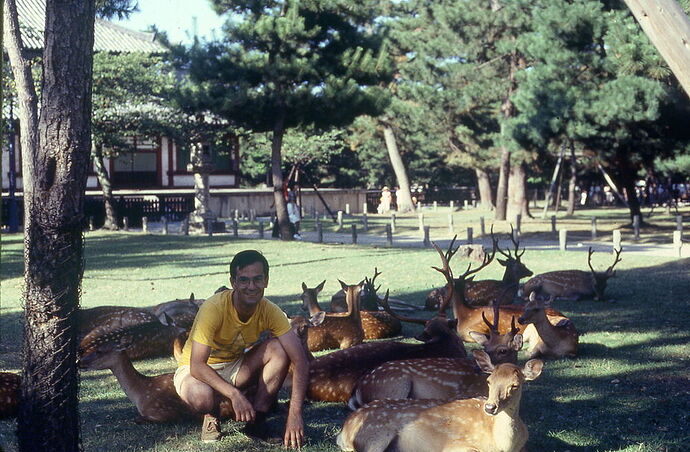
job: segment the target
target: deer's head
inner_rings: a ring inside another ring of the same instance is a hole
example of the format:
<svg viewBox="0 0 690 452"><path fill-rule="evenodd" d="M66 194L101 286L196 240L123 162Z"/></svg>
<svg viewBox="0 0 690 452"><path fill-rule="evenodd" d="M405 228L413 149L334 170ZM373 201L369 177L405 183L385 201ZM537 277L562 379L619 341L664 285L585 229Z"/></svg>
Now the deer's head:
<svg viewBox="0 0 690 452"><path fill-rule="evenodd" d="M306 312L310 312L313 307L318 307L318 294L323 290L326 280L324 280L318 285L314 288L308 288L306 284L302 282L302 292L301 296L302 302L301 309Z"/></svg>
<svg viewBox="0 0 690 452"><path fill-rule="evenodd" d="M620 255L622 251L622 248L615 250L614 262L604 271L595 271L591 263L591 259L593 252L592 248L590 246L588 253L588 265L591 271L593 279L593 287L595 294L595 300L604 300L604 293L607 286L608 279L615 276L616 272L613 270L616 264L621 261Z"/></svg>
<svg viewBox="0 0 690 452"><path fill-rule="evenodd" d="M493 302L493 324L488 321L484 313L482 311L482 319L489 328L489 335L478 332L470 331L469 334L484 350L489 356L492 362L497 364L504 363L517 363L518 351L522 348L523 342L523 338L515 324L515 317L513 316L511 320L511 330L505 334L500 334L499 329L499 321L500 311L498 299Z"/></svg>
<svg viewBox="0 0 690 452"><path fill-rule="evenodd" d="M496 250L506 259L496 258L500 265L504 266L513 277L517 281L525 277L533 276L533 272L527 268L525 264L520 261L525 252L524 248L520 252L519 245L519 241L516 239L512 224L510 238L514 246L514 250L506 249L505 251L500 248L497 241L495 242L496 246Z"/></svg>

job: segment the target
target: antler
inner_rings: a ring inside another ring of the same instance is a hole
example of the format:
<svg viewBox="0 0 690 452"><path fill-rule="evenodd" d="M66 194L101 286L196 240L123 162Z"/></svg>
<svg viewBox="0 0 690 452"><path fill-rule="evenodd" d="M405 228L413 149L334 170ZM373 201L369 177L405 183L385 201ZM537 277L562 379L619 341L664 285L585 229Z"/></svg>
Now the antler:
<svg viewBox="0 0 690 452"><path fill-rule="evenodd" d="M393 311L388 302L389 294L389 290L387 290L385 295L383 299L378 300L379 304L383 307L384 311L391 315L393 317L401 321L420 324L425 325L428 319L415 318L402 316L397 313Z"/></svg>
<svg viewBox="0 0 690 452"><path fill-rule="evenodd" d="M485 254L482 262L479 266L472 270L471 267L472 263L468 264L466 271L462 274L460 278L464 279L468 279L468 275L469 276L478 272L490 264L493 260L495 256L496 252L498 248L498 240L493 234L493 224L491 229L492 245L492 251L489 255Z"/></svg>
<svg viewBox="0 0 690 452"><path fill-rule="evenodd" d="M614 249L616 254L615 257L613 264L606 270L607 275L608 274L612 273L613 269L617 263L621 261L620 255L622 251L622 247L621 246L618 250Z"/></svg>
<svg viewBox="0 0 690 452"><path fill-rule="evenodd" d="M514 246L514 257L510 249L505 252L498 247L498 242L496 242L497 250L502 255L509 259L513 259L518 260L525 253L526 249L524 247L520 254L519 247L519 240L515 240L515 232L512 224L510 224L511 231L510 234L510 239ZM493 229L492 232L492 240L493 238Z"/></svg>
<svg viewBox="0 0 690 452"><path fill-rule="evenodd" d="M588 249L588 265L592 273L596 273L591 263L591 258L594 252L591 246Z"/></svg>
<svg viewBox="0 0 690 452"><path fill-rule="evenodd" d="M377 267L375 267L374 275L372 279L365 277L365 284L366 288L375 294L376 294L378 290L380 288L380 284L378 287L374 287L374 283L376 278L382 273L378 271Z"/></svg>
<svg viewBox="0 0 690 452"><path fill-rule="evenodd" d="M432 242L434 248L440 256L442 261L442 268L432 266L432 268L443 274L447 282L447 287L446 292L439 306L439 315L444 315L449 303L453 296L455 283L453 278L452 269L450 268L449 261L455 254L460 246L453 248L457 237L457 233L453 238L449 245L448 250L444 253L436 243Z"/></svg>

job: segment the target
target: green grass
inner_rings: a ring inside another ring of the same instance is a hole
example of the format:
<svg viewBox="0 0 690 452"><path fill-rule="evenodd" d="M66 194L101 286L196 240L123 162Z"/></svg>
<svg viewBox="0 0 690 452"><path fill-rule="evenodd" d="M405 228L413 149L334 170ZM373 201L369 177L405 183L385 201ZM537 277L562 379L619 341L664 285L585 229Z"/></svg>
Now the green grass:
<svg viewBox="0 0 690 452"><path fill-rule="evenodd" d="M690 260L651 256L626 258L625 252L607 292L613 301L559 302L556 307L571 317L580 332L580 357L548 362L541 377L526 386L521 413L530 430L530 451L684 451L690 436L690 373L690 313ZM272 266L267 296L283 307L288 314L298 314L302 281L311 287L326 279L322 302L339 288L338 279L352 283L372 274L375 266L382 272L377 281L395 297L421 305L428 290L443 284L442 276L430 268L440 262L432 249L407 249L293 242L236 240L219 235L211 237L92 232L87 234L82 307L105 305L147 306L177 298L186 298L191 291L199 298L209 297L218 286L227 284L227 266L232 254L246 248L262 249ZM86 451L158 451L271 450L249 441L237 431L241 425L227 420L222 426L227 435L218 445L203 445L198 441L200 422L183 422L166 425L137 425L132 420L137 413L109 371L83 372L81 384L82 437ZM18 371L21 365L20 350L22 322L22 238L18 235L2 236L2 304L0 308L0 370ZM310 403L304 407L309 442L306 451L336 451L334 439L348 412L342 404ZM587 269L582 253L528 250L522 260L536 273L565 268ZM134 362L139 371L149 375L173 371L176 364L169 358ZM6 451L15 451L14 421L0 421L0 444ZM600 230L612 229L626 222L625 214L601 212ZM480 273L480 278L498 278L503 270L496 262ZM580 222L588 233L590 216L589 211L569 221ZM420 327L406 324L403 335L412 336ZM282 428L284 413L270 419L275 426ZM596 266L609 265L607 258L595 256ZM413 229L417 217L409 216L400 221L409 221ZM459 260L453 264L458 271L468 263ZM436 215L441 228L447 212ZM544 228L551 228L547 220L543 220ZM665 224L649 227L666 228Z"/></svg>

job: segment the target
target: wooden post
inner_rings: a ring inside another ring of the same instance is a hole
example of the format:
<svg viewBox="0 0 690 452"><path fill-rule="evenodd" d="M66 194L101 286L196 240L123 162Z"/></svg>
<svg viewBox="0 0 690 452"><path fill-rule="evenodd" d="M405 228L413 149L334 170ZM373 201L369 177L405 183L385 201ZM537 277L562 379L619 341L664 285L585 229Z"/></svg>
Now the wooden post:
<svg viewBox="0 0 690 452"><path fill-rule="evenodd" d="M187 214L182 220L180 228L180 231L182 235L189 235L189 217Z"/></svg>
<svg viewBox="0 0 690 452"><path fill-rule="evenodd" d="M350 205L351 204L347 203L345 205L345 213L346 215L350 215Z"/></svg>
<svg viewBox="0 0 690 452"><path fill-rule="evenodd" d="M386 226L386 240L388 245L391 246L392 246L393 242L393 238L391 225L389 224L387 225Z"/></svg>
<svg viewBox="0 0 690 452"><path fill-rule="evenodd" d="M638 215L634 215L633 220L634 239L639 241L640 235L640 216Z"/></svg>
<svg viewBox="0 0 690 452"><path fill-rule="evenodd" d="M418 200L416 207L417 211L420 211L422 207L421 204L420 200L419 202Z"/></svg>
<svg viewBox="0 0 690 452"><path fill-rule="evenodd" d="M264 221L259 221L258 227L259 237L260 239L264 239Z"/></svg>
<svg viewBox="0 0 690 452"><path fill-rule="evenodd" d="M94 222L94 217L92 216L90 216L88 221L89 225L89 231L93 231L95 229Z"/></svg>
<svg viewBox="0 0 690 452"><path fill-rule="evenodd" d="M142 230L144 233L148 232L148 217L144 216L143 218L142 216Z"/></svg>
<svg viewBox="0 0 690 452"><path fill-rule="evenodd" d="M567 249L567 230L562 228L559 232L559 242L560 250L562 251L566 251Z"/></svg>
<svg viewBox="0 0 690 452"><path fill-rule="evenodd" d="M395 233L396 231L396 217L395 213L391 213L391 219L390 223L391 233Z"/></svg>
<svg viewBox="0 0 690 452"><path fill-rule="evenodd" d="M479 220L480 220L480 229L481 235L482 237L486 235L485 224L485 219L482 215Z"/></svg>
<svg viewBox="0 0 690 452"><path fill-rule="evenodd" d="M123 230L125 231L129 231L129 219L128 217L124 217L123 220Z"/></svg>
<svg viewBox="0 0 690 452"><path fill-rule="evenodd" d="M437 201L433 201L433 211L437 211L438 209L438 203Z"/></svg>
<svg viewBox="0 0 690 452"><path fill-rule="evenodd" d="M368 232L369 228L368 227L368 218L367 213L365 210L362 216L363 228L365 232Z"/></svg>
<svg viewBox="0 0 690 452"><path fill-rule="evenodd" d="M163 216L161 220L162 220L162 233L163 235L167 235L169 231L168 230L168 221L167 217Z"/></svg>
<svg viewBox="0 0 690 452"><path fill-rule="evenodd" d="M430 230L430 226L424 226L423 232L424 230L423 243L425 247L431 246L430 245L430 236L429 238Z"/></svg>
<svg viewBox="0 0 690 452"><path fill-rule="evenodd" d="M673 234L673 247L676 252L678 257L682 257L682 232L680 231L674 231Z"/></svg>
<svg viewBox="0 0 690 452"><path fill-rule="evenodd" d="M677 215L676 218L676 230L681 232L682 234L683 228L683 216L681 215Z"/></svg>
<svg viewBox="0 0 690 452"><path fill-rule="evenodd" d="M466 198L463 203L463 208L464 210L468 210L469 202Z"/></svg>
<svg viewBox="0 0 690 452"><path fill-rule="evenodd" d="M469 244L473 244L473 229L472 227L468 227L467 230L467 243Z"/></svg>
<svg viewBox="0 0 690 452"><path fill-rule="evenodd" d="M557 216L553 215L551 217L551 231L552 233L556 233L557 232L556 225L556 217Z"/></svg>
<svg viewBox="0 0 690 452"><path fill-rule="evenodd" d="M424 215L421 211L418 215L419 231L422 232L424 231Z"/></svg>
<svg viewBox="0 0 690 452"><path fill-rule="evenodd" d="M621 249L621 231L619 230L614 230L613 233L613 250L616 251L620 251Z"/></svg>
<svg viewBox="0 0 690 452"><path fill-rule="evenodd" d="M449 232L452 234L454 231L454 220L453 215L454 214L450 213L448 215L448 224Z"/></svg>
<svg viewBox="0 0 690 452"><path fill-rule="evenodd" d="M357 244L357 228L356 224L352 224L351 226L352 234L352 244Z"/></svg>
<svg viewBox="0 0 690 452"><path fill-rule="evenodd" d="M317 220L316 226L317 236L317 243L323 243L323 229L322 224L321 222Z"/></svg>
<svg viewBox="0 0 690 452"><path fill-rule="evenodd" d="M337 225L338 231L341 231L343 227L343 211L341 210L340 209L337 213Z"/></svg>
<svg viewBox="0 0 690 452"><path fill-rule="evenodd" d="M454 202L454 200L450 200L449 205L449 207L452 213L455 209Z"/></svg>
<svg viewBox="0 0 690 452"><path fill-rule="evenodd" d="M212 237L213 235L213 220L210 219L206 219L204 223L205 224L207 233L209 237Z"/></svg>
<svg viewBox="0 0 690 452"><path fill-rule="evenodd" d="M362 212L365 216L368 212L368 207L367 202L364 202L362 205Z"/></svg>
<svg viewBox="0 0 690 452"><path fill-rule="evenodd" d="M233 216L234 220L239 221L240 216L239 215L239 211L238 209L234 209Z"/></svg>
<svg viewBox="0 0 690 452"><path fill-rule="evenodd" d="M238 223L237 221L233 219L232 222L233 235L236 239L238 236Z"/></svg>

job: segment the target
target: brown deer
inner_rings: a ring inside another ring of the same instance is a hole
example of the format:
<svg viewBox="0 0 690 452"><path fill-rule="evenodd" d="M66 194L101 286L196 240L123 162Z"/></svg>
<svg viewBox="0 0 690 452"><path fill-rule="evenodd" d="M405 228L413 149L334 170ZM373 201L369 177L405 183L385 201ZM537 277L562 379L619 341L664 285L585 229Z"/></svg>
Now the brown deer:
<svg viewBox="0 0 690 452"><path fill-rule="evenodd" d="M136 422L168 422L187 418L200 416L192 411L188 405L184 403L175 390L173 381L174 373L169 373L153 376L146 376L137 371L125 352L128 347L148 337L147 328L154 328L158 327L152 322L115 330L101 336L93 343L91 348L83 353L79 362L80 367L86 370L110 369L114 374L126 395L135 405L140 415ZM305 331L308 325L303 316L291 320L292 329L296 332L304 344ZM227 399L222 399L220 406L220 418L234 418L231 402Z"/></svg>
<svg viewBox="0 0 690 452"><path fill-rule="evenodd" d="M376 399L440 399L447 400L487 395L486 376L477 371L474 361L464 358L422 358L387 362L377 367L360 379L348 404L353 410ZM497 323L491 324L484 318L490 329L490 334L471 333L475 339L484 349L493 363L498 364L508 362L513 364L517 362L518 352L522 346L522 337L513 321L511 331L504 335L498 334ZM498 306L495 302L495 319L499 319Z"/></svg>
<svg viewBox="0 0 690 452"><path fill-rule="evenodd" d="M447 282L446 288L447 294L438 312L444 312L451 300L454 317L458 320L457 329L459 335L465 342L473 342L476 338L470 333L492 334L489 321L496 325L496 330L503 333L511 331L516 327L513 318L518 318L524 311L523 306L513 305L501 305L496 312L501 314L499 320L494 322L494 307L471 307L464 298L464 285L469 276L474 274L489 264L492 260L496 251L496 241L494 240L493 251L485 257L484 261L476 268L472 269L472 264L468 265L467 269L459 278L454 279L449 263L458 248L454 248L454 238L445 254L436 243L432 244L442 259L442 268L432 267L443 274ZM546 312L550 319L558 319L556 323L562 319L567 319L561 313L549 308ZM533 328L527 334L525 325L519 325L518 328L524 339L528 340L536 333Z"/></svg>
<svg viewBox="0 0 690 452"><path fill-rule="evenodd" d="M349 415L337 439L338 446L344 451L381 452L388 450L407 452L424 450L435 451L452 451L515 452L524 451L528 436L527 427L518 415L524 381L535 380L541 373L544 363L539 360L530 360L521 368L513 364L505 363L494 366L486 354L478 350L477 363L484 372L490 373L487 382L489 387L488 398L472 398L447 402L440 400L377 400Z"/></svg>
<svg viewBox="0 0 690 452"><path fill-rule="evenodd" d="M386 312L362 310L360 313L362 325L364 332L364 339L380 339L393 337L399 335L402 329L400 321L396 319ZM309 312L310 316L322 311L318 301L318 294L324 289L325 280L314 288L308 288L303 281L302 288L303 292L301 296L302 302L302 310ZM365 287L368 281L365 278Z"/></svg>
<svg viewBox="0 0 690 452"><path fill-rule="evenodd" d="M385 362L394 360L429 357L439 357L462 358L467 356L463 343L455 332L456 320L449 320L444 317L436 317L427 321L423 332L415 338L423 343L417 344L394 341L381 341L364 343L344 350L339 350L317 358L310 363L309 382L307 396L312 400L347 403L357 382L363 375Z"/></svg>
<svg viewBox="0 0 690 452"><path fill-rule="evenodd" d="M536 298L535 293L531 292L529 302L525 305L523 315L518 319L519 323L524 325L531 324L535 326L538 337L529 344L528 355L531 358L550 358L555 359L563 357L575 357L577 352L579 337L578 333L573 323L570 319L564 319L553 325L547 316L545 310L549 307L552 300L546 301Z"/></svg>
<svg viewBox="0 0 690 452"><path fill-rule="evenodd" d="M364 333L359 306L359 295L363 285L363 281L355 285L348 285L341 281L339 281L347 296L348 308L348 313L334 313L326 314L326 316L321 324L308 330L308 347L309 351L318 351L328 349L339 348L344 349L362 343L364 339Z"/></svg>
<svg viewBox="0 0 690 452"><path fill-rule="evenodd" d="M604 300L604 293L607 286L608 279L615 276L616 272L613 270L616 264L622 260L620 256L622 248L615 250L614 262L603 272L594 271L591 261L593 251L591 246L588 251L588 264L590 272L578 270L565 270L548 272L533 277L526 282L523 289L523 297L528 298L534 291L538 297L546 298L551 297L563 300L577 300L592 297L596 300Z"/></svg>
<svg viewBox="0 0 690 452"><path fill-rule="evenodd" d="M17 416L19 405L21 380L20 376L10 372L0 372L0 419L13 418Z"/></svg>
<svg viewBox="0 0 690 452"><path fill-rule="evenodd" d="M204 299L196 300L193 292L188 299L178 299L161 303L148 308L154 315L163 321L164 320L163 313L167 314L175 323L178 327L190 330L200 305L204 302Z"/></svg>

